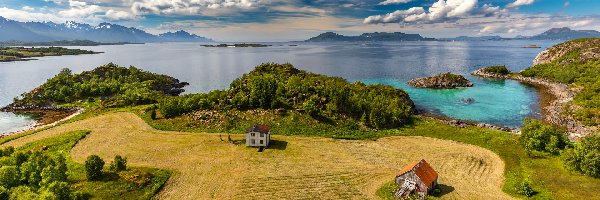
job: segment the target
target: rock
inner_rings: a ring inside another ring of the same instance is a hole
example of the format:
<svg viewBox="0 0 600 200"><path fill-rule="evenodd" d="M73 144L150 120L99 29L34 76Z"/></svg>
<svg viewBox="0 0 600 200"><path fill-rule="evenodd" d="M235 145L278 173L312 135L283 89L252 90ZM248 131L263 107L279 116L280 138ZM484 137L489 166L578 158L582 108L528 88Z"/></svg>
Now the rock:
<svg viewBox="0 0 600 200"><path fill-rule="evenodd" d="M445 73L430 77L420 78L414 79L408 82L409 85L414 87L421 88L446 89L453 89L459 87L471 87L474 85L462 75L457 75L449 73Z"/></svg>
<svg viewBox="0 0 600 200"><path fill-rule="evenodd" d="M582 55L580 59L585 59L587 60L600 58L600 53L596 52L598 51L596 46L600 44L600 38L596 38L592 39L588 39L583 41L576 40L563 43L554 46L545 50L536 56L533 62L533 66L541 64L545 64L550 63L555 60L561 57L578 49L580 50Z"/></svg>

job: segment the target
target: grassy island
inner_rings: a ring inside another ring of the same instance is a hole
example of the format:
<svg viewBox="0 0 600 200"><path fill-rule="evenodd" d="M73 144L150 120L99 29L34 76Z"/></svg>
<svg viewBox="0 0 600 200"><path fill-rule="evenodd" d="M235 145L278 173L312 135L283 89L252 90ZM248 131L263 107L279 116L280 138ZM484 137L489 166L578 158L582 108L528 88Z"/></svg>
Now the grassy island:
<svg viewBox="0 0 600 200"><path fill-rule="evenodd" d="M203 45L201 46L208 47L268 47L273 45L259 44L252 44L242 43L240 44L228 44L210 45Z"/></svg>
<svg viewBox="0 0 600 200"><path fill-rule="evenodd" d="M33 48L19 47L0 47L0 62L22 61L31 60L35 57L54 56L70 55L91 54L97 54L101 52L95 52L86 50L74 49L69 49L61 47L45 47L39 48L31 47Z"/></svg>

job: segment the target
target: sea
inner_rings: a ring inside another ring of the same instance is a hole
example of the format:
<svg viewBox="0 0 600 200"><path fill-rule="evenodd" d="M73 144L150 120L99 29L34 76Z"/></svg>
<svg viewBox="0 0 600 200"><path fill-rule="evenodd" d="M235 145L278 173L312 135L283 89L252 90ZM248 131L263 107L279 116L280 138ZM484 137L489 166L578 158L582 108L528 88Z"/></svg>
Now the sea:
<svg viewBox="0 0 600 200"><path fill-rule="evenodd" d="M495 65L504 65L512 71L519 71L530 67L535 56L544 49L561 41L552 41L508 40L510 41L436 41L390 42L286 43L261 43L273 45L268 47L222 48L205 47L198 43L155 43L101 46L67 47L103 52L103 54L44 57L29 61L0 63L0 106L8 105L16 97L35 88L54 76L63 68L70 68L75 74L110 62L123 66L132 66L156 73L166 74L191 84L185 88L187 93L203 93L219 89L227 89L231 81L250 71L259 64L268 62L279 63L291 63L297 68L317 73L344 78L350 82L360 81L369 84L385 84L407 91L420 111L447 117L517 128L521 126L524 118L540 118L539 95L535 88L510 80L483 79L469 75L470 72L483 67ZM417 89L409 86L405 83L413 78L430 76L447 72L461 74L474 83L474 87L453 89ZM35 117L4 112L0 112L0 133L16 131L35 124ZM543 48L522 48L527 45L537 45ZM464 99L473 99L468 104Z"/></svg>

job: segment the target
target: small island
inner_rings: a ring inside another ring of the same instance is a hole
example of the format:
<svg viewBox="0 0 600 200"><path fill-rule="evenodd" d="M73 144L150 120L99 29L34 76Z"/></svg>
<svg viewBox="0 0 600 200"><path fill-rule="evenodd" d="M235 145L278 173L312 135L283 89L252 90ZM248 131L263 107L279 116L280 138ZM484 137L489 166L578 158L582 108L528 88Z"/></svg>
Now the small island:
<svg viewBox="0 0 600 200"><path fill-rule="evenodd" d="M527 45L525 46L521 47L523 48L542 48L540 46L536 45Z"/></svg>
<svg viewBox="0 0 600 200"><path fill-rule="evenodd" d="M410 81L407 83L411 86L419 88L445 89L453 89L459 87L471 87L474 85L463 76L449 73L441 74L435 76L422 78L417 78Z"/></svg>
<svg viewBox="0 0 600 200"><path fill-rule="evenodd" d="M273 45L259 44L249 44L243 43L241 44L228 44L210 45L203 45L201 46L208 47L268 47Z"/></svg>
<svg viewBox="0 0 600 200"><path fill-rule="evenodd" d="M34 57L55 56L70 55L93 54L98 54L102 52L96 52L87 50L75 49L69 49L61 47L49 47L37 48L33 47L29 48L23 47L5 47L0 49L0 62L24 61L31 60L35 60Z"/></svg>

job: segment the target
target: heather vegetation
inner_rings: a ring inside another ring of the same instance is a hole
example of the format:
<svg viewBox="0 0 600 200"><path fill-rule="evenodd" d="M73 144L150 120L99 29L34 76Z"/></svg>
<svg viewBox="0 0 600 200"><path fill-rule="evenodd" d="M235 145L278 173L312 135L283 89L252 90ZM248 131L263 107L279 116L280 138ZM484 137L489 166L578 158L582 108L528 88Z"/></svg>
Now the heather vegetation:
<svg viewBox="0 0 600 200"><path fill-rule="evenodd" d="M198 110L246 110L263 109L268 110L277 109L298 111L309 115L318 120L325 121L341 118L350 118L361 122L366 126L379 129L395 127L407 123L414 110L414 106L407 93L389 86L379 85L368 85L358 82L352 84L341 78L329 77L295 69L291 64L277 64L270 63L257 66L253 71L232 82L229 90L223 91L216 91L206 94L185 95L180 97L167 98L158 105L163 116L172 117Z"/></svg>
<svg viewBox="0 0 600 200"><path fill-rule="evenodd" d="M100 102L102 99L102 106L109 107L113 107L154 103L165 96L177 95L185 91L181 88L188 84L168 76L156 74L148 72L132 67L127 68L118 66L111 63L79 74L72 74L71 70L65 68L58 74L39 87L29 92L22 95L18 98L9 106L55 106L63 104L80 104L83 102Z"/></svg>

